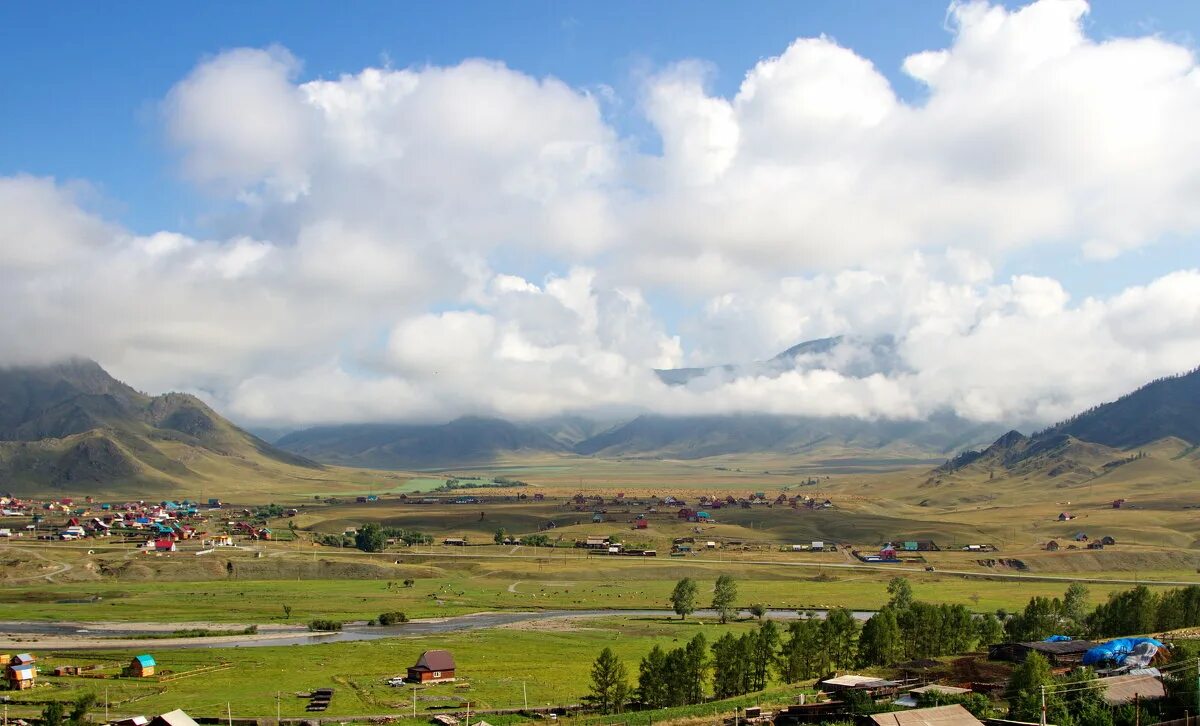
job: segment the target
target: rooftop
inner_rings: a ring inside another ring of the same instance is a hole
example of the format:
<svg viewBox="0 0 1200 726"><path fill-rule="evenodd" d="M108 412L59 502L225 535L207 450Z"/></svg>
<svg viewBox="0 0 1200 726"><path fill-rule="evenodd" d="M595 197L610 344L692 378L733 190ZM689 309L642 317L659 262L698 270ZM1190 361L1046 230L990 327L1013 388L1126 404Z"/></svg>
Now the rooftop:
<svg viewBox="0 0 1200 726"><path fill-rule="evenodd" d="M871 723L881 726L983 726L983 722L978 720L960 705L953 705L878 714L870 716Z"/></svg>

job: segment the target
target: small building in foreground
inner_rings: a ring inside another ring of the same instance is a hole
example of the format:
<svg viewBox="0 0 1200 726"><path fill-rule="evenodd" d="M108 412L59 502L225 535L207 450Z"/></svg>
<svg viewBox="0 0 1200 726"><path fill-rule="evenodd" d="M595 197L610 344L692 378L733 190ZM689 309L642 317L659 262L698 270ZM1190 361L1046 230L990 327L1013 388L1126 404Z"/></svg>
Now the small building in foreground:
<svg viewBox="0 0 1200 726"><path fill-rule="evenodd" d="M1070 640L1053 642L1037 641L1017 643L1005 643L989 646L989 659L1019 663L1024 661L1031 652L1038 652L1046 658L1052 666L1074 666L1080 664L1085 653L1098 644L1087 640Z"/></svg>
<svg viewBox="0 0 1200 726"><path fill-rule="evenodd" d="M893 697L897 694L899 686L897 682L870 676L850 674L823 680L818 683L819 688L837 698L837 694L852 691L864 692L874 699Z"/></svg>
<svg viewBox="0 0 1200 726"><path fill-rule="evenodd" d="M148 677L155 675L156 662L153 656L148 654L134 656L126 670L131 677Z"/></svg>
<svg viewBox="0 0 1200 726"><path fill-rule="evenodd" d="M407 669L407 678L409 682L422 684L446 682L454 681L456 668L454 658L448 650L430 650L422 653L415 665Z"/></svg>
<svg viewBox="0 0 1200 726"><path fill-rule="evenodd" d="M960 704L877 714L871 715L866 723L876 726L929 726L933 724L937 726L984 726L983 722L977 719Z"/></svg>
<svg viewBox="0 0 1200 726"><path fill-rule="evenodd" d="M38 673L36 666L32 664L15 664L6 667L6 674L8 685L11 690L24 690L32 688L36 685L36 681Z"/></svg>
<svg viewBox="0 0 1200 726"><path fill-rule="evenodd" d="M1150 668L1133 671L1126 674L1096 679L1095 683L1102 688L1102 697L1109 706L1117 706L1142 701L1161 700L1167 696L1160 672L1156 669Z"/></svg>
<svg viewBox="0 0 1200 726"><path fill-rule="evenodd" d="M197 722L182 710L178 709L159 715L150 721L149 726L198 726Z"/></svg>

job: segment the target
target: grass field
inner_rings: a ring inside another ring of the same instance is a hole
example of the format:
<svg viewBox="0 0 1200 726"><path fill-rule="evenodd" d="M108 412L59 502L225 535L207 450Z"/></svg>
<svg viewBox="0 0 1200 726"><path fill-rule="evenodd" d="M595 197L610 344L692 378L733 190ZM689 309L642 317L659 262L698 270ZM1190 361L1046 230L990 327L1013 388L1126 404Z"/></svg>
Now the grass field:
<svg viewBox="0 0 1200 726"><path fill-rule="evenodd" d="M97 695L101 705L107 688L111 715L155 713L181 707L194 716L225 716L227 703L234 717L275 715L277 694L281 694L280 711L284 717L303 717L306 701L294 695L324 686L336 689L328 716L363 716L411 713L413 690L386 686L384 680L404 673L424 649L449 648L457 660L459 683L423 687L418 692L418 713L425 714L438 708L461 708L468 700L475 709L522 707L527 695L530 706L577 703L586 693L591 663L602 648L611 647L625 662L633 674L638 660L656 644L671 649L701 631L712 641L725 631L739 632L754 625L749 623L718 624L647 619L606 618L536 627L509 627L427 637L303 646L152 651L162 671L179 673L224 663L233 664L231 669L165 682L149 679L96 680L73 677L43 677L52 686L14 695L10 716L32 715L45 700L70 698L89 692ZM127 651L38 653L43 673L61 664L127 663L134 653Z"/></svg>
<svg viewBox="0 0 1200 726"><path fill-rule="evenodd" d="M199 562L192 556L153 558L140 579L107 578L60 584L40 582L15 584L0 588L0 620L131 621L253 623L283 622L283 603L292 607L292 621L303 622L316 617L344 620L370 619L385 611L400 610L412 617L432 617L490 610L563 609L665 609L672 584L684 575L695 578L707 589L720 573L733 573L739 581L739 605L763 603L775 608L796 609L844 606L856 609L876 609L887 600L886 583L895 571L845 569L764 564L748 565L732 557L726 562L703 562L698 559L586 558L571 550L530 557L501 555L512 548L488 547L495 557L459 557L435 551L433 555L345 556L313 558L287 552L272 558L240 557L231 577L225 573L227 560ZM961 603L977 611L1020 607L1033 595L1061 595L1070 578L1056 581L977 579L939 573L905 572L922 599ZM1129 585L1090 584L1096 600ZM1142 574L1165 577L1182 573L1163 572ZM409 577L416 581L410 589L400 583Z"/></svg>

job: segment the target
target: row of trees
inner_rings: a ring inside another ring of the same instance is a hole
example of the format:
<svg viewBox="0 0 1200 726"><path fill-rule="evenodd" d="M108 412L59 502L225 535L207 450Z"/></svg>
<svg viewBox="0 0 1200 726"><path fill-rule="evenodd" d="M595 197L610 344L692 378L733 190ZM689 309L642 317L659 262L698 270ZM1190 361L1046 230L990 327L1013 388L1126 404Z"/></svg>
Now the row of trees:
<svg viewBox="0 0 1200 726"><path fill-rule="evenodd" d="M1110 594L1107 601L1089 610L1088 589L1080 583L1072 583L1062 598L1032 597L1021 612L1009 615L1001 611L1007 637L1014 641L1033 641L1057 634L1096 637L1111 637L1200 626L1200 586L1189 586L1156 593L1143 586Z"/></svg>
<svg viewBox="0 0 1200 726"><path fill-rule="evenodd" d="M737 596L737 588L735 580L730 575L721 574L717 579L714 585L711 607L716 613L721 623L726 623L736 615L735 603ZM677 582L669 598L673 611L684 619L697 610L698 584L690 578L686 577Z"/></svg>

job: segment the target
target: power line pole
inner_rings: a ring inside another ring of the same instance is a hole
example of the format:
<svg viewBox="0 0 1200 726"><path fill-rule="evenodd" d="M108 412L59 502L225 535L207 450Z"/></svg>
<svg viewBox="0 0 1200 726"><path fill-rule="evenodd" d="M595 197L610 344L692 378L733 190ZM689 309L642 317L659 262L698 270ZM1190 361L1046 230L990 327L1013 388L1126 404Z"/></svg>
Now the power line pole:
<svg viewBox="0 0 1200 726"><path fill-rule="evenodd" d="M227 702L227 722L228 726L232 726L231 708L229 702Z"/></svg>
<svg viewBox="0 0 1200 726"><path fill-rule="evenodd" d="M278 726L281 722L281 695L278 690L276 696L277 715L276 722Z"/></svg>
<svg viewBox="0 0 1200 726"><path fill-rule="evenodd" d="M1041 726L1046 726L1047 722L1047 711L1046 700L1045 685L1041 685L1041 713L1040 722Z"/></svg>
<svg viewBox="0 0 1200 726"><path fill-rule="evenodd" d="M105 722L108 723L109 721L109 690L107 686L105 689ZM4 725L7 726L7 721Z"/></svg>

